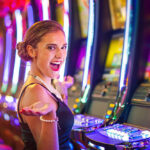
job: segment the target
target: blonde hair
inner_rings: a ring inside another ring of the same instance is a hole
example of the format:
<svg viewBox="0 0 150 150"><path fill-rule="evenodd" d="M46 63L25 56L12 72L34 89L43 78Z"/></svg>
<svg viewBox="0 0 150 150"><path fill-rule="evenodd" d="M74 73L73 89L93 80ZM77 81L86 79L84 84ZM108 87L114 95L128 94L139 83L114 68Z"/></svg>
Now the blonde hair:
<svg viewBox="0 0 150 150"><path fill-rule="evenodd" d="M16 47L17 47L18 51L18 54L23 60L28 61L32 60L32 59L28 54L27 50L26 49L27 45L31 45L32 47L36 48L37 44L40 42L42 37L46 34L52 32L58 31L62 31L64 33L63 29L61 25L55 21L51 20L43 20L45 21L41 21L37 22L30 27L27 31L24 38L24 41L18 43Z"/></svg>

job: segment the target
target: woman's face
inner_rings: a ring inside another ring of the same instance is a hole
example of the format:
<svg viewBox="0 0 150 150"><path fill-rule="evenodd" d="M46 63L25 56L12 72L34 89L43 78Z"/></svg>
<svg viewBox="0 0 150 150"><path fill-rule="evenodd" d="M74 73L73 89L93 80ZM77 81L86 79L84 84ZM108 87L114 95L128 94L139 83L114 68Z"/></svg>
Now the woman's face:
<svg viewBox="0 0 150 150"><path fill-rule="evenodd" d="M61 31L58 31L54 32L48 33L43 36L41 40L37 45L36 49L37 53L37 56L35 60L37 69L38 69L39 73L45 77L56 78L60 77L59 76L60 67L61 67L63 63L66 58L66 51L67 45L64 33Z"/></svg>

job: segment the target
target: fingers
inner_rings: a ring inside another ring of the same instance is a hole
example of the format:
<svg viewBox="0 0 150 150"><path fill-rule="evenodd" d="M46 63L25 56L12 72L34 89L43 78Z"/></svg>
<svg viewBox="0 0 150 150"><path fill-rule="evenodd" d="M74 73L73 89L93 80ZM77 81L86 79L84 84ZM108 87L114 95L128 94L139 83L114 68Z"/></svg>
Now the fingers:
<svg viewBox="0 0 150 150"><path fill-rule="evenodd" d="M71 76L67 76L64 78L64 82L63 82L68 88L74 84L74 78Z"/></svg>
<svg viewBox="0 0 150 150"><path fill-rule="evenodd" d="M42 115L42 113L38 111L34 111L31 109L24 108L18 112L21 112L19 113L29 116L38 116Z"/></svg>
<svg viewBox="0 0 150 150"><path fill-rule="evenodd" d="M50 112L51 110L52 112L52 109L50 105L50 103L36 102L38 103L35 103L27 107L25 107L21 110L19 112L25 115L36 116L44 115Z"/></svg>

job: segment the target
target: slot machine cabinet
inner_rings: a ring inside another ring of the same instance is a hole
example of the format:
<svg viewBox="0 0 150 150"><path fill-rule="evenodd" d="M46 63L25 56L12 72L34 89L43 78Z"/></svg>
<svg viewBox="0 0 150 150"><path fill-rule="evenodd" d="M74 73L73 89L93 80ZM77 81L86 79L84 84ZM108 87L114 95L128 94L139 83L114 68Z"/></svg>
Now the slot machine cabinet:
<svg viewBox="0 0 150 150"><path fill-rule="evenodd" d="M69 89L68 94L68 104L70 108L74 111L74 108L76 108L76 101L78 101L81 96L81 92L83 75L84 69L85 57L87 49L86 45L87 43L88 29L88 25L89 13L88 15L89 7L89 1L87 0L82 1L78 0L76 0L71 2L71 7L72 9L70 11L71 17L70 17L72 25L71 28L71 33L72 33L70 37L71 38L70 53L68 53L68 57L69 61L67 68L67 75L70 75L74 77L74 82L73 86ZM77 111L79 112L80 107Z"/></svg>
<svg viewBox="0 0 150 150"><path fill-rule="evenodd" d="M123 109L117 117L116 122L112 122L109 126L99 129L92 133L87 133L86 136L90 146L98 149L102 148L107 150L108 149L149 149L150 141L150 121L148 115L150 110L149 99L149 91L150 87L149 80L149 58L150 50L148 44L149 39L150 35L149 24L148 26L150 12L148 8L150 4L149 1L145 0L146 1L129 1L133 4L137 6L139 14L138 16L136 36L132 36L133 43L131 47L131 53L129 58L129 62L127 78L127 83L125 93L125 97L121 99L120 103L123 104Z"/></svg>
<svg viewBox="0 0 150 150"><path fill-rule="evenodd" d="M72 131L74 140L75 138L83 142L84 140L84 135L86 132L90 132L95 129L100 127L103 125L105 118L110 116L114 108L117 94L119 78L119 74L121 62L123 42L124 30L124 23L117 23L113 26L111 20L115 16L111 16L110 5L113 4L108 1L96 1L95 4L96 8L95 9L95 29L94 43L92 48L94 49L91 58L91 78L90 91L88 99L82 111L82 115L75 115L75 124ZM124 2L122 8L124 11L125 4ZM115 18L116 20L119 18Z"/></svg>

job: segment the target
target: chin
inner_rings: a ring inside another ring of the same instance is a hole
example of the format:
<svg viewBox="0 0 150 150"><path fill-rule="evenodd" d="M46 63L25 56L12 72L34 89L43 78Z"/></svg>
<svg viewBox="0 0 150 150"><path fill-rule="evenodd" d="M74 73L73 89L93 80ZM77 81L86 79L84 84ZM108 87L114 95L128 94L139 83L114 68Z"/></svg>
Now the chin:
<svg viewBox="0 0 150 150"><path fill-rule="evenodd" d="M59 79L60 75L58 74L54 74L50 76L52 77L50 78L55 79Z"/></svg>

